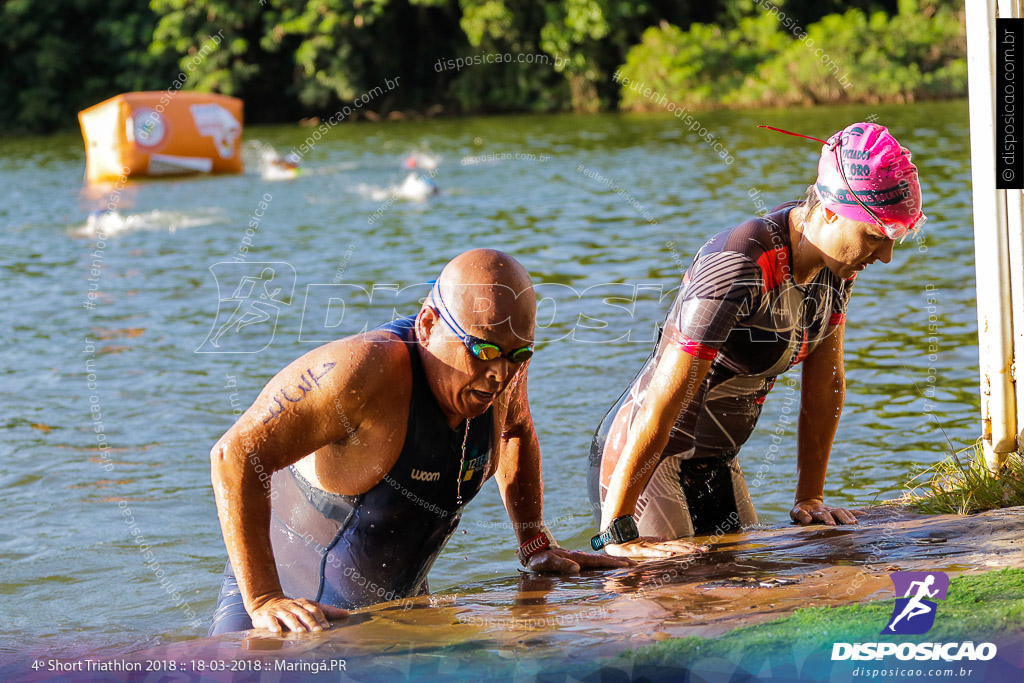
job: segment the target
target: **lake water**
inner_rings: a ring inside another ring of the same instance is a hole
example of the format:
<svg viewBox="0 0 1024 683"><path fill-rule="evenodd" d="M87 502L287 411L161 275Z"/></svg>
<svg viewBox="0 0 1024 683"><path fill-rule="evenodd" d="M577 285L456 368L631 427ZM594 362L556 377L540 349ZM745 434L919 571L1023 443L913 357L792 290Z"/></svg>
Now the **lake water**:
<svg viewBox="0 0 1024 683"><path fill-rule="evenodd" d="M872 266L856 281L846 332L848 397L831 458L827 501L853 507L896 496L910 474L949 452L940 424L958 449L980 435L967 103L702 113L701 121L733 155L731 165L672 116L628 115L500 117L339 125L306 156L307 173L292 181L268 182L255 175L132 182L119 194L83 190L84 151L78 135L0 140L0 250L4 275L0 356L7 405L0 448L0 488L7 526L0 530L0 613L5 616L0 656L24 651L118 653L205 635L226 557L209 481L209 448L275 372L318 343L416 309L415 300L448 259L468 247L496 247L516 255L550 296L531 373L531 403L544 457L546 520L564 546L584 547L594 530L584 483L589 444L598 422L644 361L682 270L706 238L782 201L798 198L814 177L819 145L755 128L763 123L821 137L873 114L913 151L922 176L927 221L922 241L898 245L892 263ZM429 576L433 591L515 574L514 540L494 485L487 484ZM795 426L775 457L769 449L772 432L798 411L798 387L783 377L769 397L759 427L740 455L762 523L786 524L795 484ZM274 321L228 331L215 349L207 339L242 276L259 277L270 262L282 291L262 302ZM388 201L369 189L401 183L405 153L426 146L442 158L435 180L443 192L428 202ZM247 129L245 140L285 151L302 143L312 129L281 126ZM121 217L102 243L83 230L88 213L112 201ZM129 518L152 547L156 565L146 565L132 540ZM97 450L97 429L111 449L108 461ZM378 285L371 305L358 293ZM229 263L249 241L244 263ZM580 313L591 329L572 328Z"/></svg>

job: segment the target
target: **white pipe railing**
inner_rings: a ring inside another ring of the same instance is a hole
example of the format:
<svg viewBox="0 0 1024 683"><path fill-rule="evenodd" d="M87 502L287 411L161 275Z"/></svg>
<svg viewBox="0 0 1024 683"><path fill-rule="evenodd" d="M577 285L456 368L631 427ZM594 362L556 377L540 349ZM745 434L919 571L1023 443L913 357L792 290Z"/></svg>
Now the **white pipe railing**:
<svg viewBox="0 0 1024 683"><path fill-rule="evenodd" d="M1020 395L1024 388L1024 382L1017 382L1016 358L1024 358L1024 203L1021 191L999 190L998 192L1005 196L1008 256L1010 275L1010 301L1012 340L1012 351L1011 380L1016 392L1015 401L1016 405L1015 416L1016 422L1015 447L1009 450L1017 450L1024 441L1021 440L1021 431L1024 427L1024 395ZM993 466L1001 464L1002 458L993 457Z"/></svg>
<svg viewBox="0 0 1024 683"><path fill-rule="evenodd" d="M996 189L996 91L995 68L996 0L966 0L970 122L980 370L981 408L986 459L992 469L998 468L1010 453L1017 450L1017 402L1013 377L1014 341L1012 318L1011 260L1017 273L1016 287L1024 293L1024 274L1021 270L1020 214L1019 190L1012 193L1016 200L1015 258L1011 259L1010 242L1007 226L1007 191ZM1016 16L1016 1L1000 0L1001 16Z"/></svg>

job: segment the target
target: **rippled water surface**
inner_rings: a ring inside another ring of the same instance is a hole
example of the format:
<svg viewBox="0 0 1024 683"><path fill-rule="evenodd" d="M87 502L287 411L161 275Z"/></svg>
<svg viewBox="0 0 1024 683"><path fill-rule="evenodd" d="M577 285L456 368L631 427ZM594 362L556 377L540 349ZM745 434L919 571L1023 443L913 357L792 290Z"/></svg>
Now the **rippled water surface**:
<svg viewBox="0 0 1024 683"><path fill-rule="evenodd" d="M927 222L924 241L898 246L892 263L872 266L857 280L846 326L847 401L833 451L826 491L829 501L852 506L894 496L913 469L940 459L948 448L938 422L958 448L980 432L967 105L957 103L705 114L701 122L721 138L736 161L730 165L670 116L540 116L338 125L307 155L307 173L293 181L267 182L256 175L133 182L117 196L82 189L84 154L79 136L0 140L2 313L0 353L5 400L0 481L6 523L0 530L0 612L5 620L0 652L34 643L58 652L116 652L205 634L226 557L209 482L208 449L276 371L322 340L359 330L363 322L415 311L414 300L450 257L470 246L491 246L512 252L550 292L540 350L531 365L531 402L544 456L546 519L561 543L582 548L593 531L583 483L592 431L645 359L681 272L703 240L767 207L799 197L815 175L817 145L755 128L760 122L819 136L875 113L913 152L922 174ZM795 426L799 375L778 383L741 458L762 523L785 523L795 487ZM487 485L429 576L434 591L515 573L514 541L494 486ZM198 353L240 277L262 273L256 262L273 262L282 291L263 305L278 319L272 339L259 323L224 336L222 348L249 353ZM386 201L365 188L399 184L405 152L425 145L442 158L435 178L443 193L428 202ZM310 130L285 126L247 129L246 138L284 151L301 143ZM87 214L113 200L120 215L101 244L84 230ZM337 291L310 286L336 283L377 289L372 305L345 295L346 309L328 301ZM128 518L152 546L155 565L147 566L133 543ZM112 465L105 467L96 450L98 428L111 447ZM237 255L253 222L245 264L214 266ZM463 163L466 156L517 154L538 156ZM776 456L769 448L778 425L788 433ZM591 329L569 336L580 313ZM589 177L600 173L621 190ZM935 387L928 407L921 393ZM190 624L188 608L204 623Z"/></svg>

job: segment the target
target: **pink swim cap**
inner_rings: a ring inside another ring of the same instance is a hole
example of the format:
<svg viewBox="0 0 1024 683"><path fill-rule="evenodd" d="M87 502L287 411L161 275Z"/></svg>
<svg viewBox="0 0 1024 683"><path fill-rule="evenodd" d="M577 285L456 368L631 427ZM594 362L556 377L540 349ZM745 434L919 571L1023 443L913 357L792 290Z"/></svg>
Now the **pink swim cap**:
<svg viewBox="0 0 1024 683"><path fill-rule="evenodd" d="M830 137L823 147L819 162L815 192L824 206L844 218L878 225L888 238L902 240L909 232L918 230L926 219L922 212L922 201L918 172L911 160L911 153L897 142L885 127L872 123L855 123Z"/></svg>

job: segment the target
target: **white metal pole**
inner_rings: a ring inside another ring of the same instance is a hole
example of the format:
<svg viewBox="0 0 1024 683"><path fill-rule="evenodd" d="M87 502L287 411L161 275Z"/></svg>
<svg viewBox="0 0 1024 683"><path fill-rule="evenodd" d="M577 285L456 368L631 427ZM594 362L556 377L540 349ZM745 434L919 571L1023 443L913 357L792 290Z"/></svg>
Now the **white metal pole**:
<svg viewBox="0 0 1024 683"><path fill-rule="evenodd" d="M995 58L996 0L984 0L985 10L980 12L981 0L968 0L974 11L966 10L974 223L976 263L981 402L984 447L989 468L999 468L1008 453L1017 450L1016 429L1016 404L1012 374L1013 348L1011 313L1011 291L1005 193L995 188L996 143L995 128Z"/></svg>
<svg viewBox="0 0 1024 683"><path fill-rule="evenodd" d="M1017 442L1018 450L1024 442L1024 381L1017 381L1016 358L1024 359L1024 194L1019 190L997 190L1005 196L1007 219L1008 252L1011 281L1011 307L1014 361L1012 367L1014 371L1012 377L1015 389ZM999 0L998 17L1022 18L1022 0Z"/></svg>
<svg viewBox="0 0 1024 683"><path fill-rule="evenodd" d="M1018 447L1023 443L1022 434L1024 427L1024 381L1018 381L1018 374L1024 372L1024 367L1017 369L1016 358L1024 359L1024 203L1021 190L1000 190L999 193L1005 196L1007 219L1008 250L1011 285L1011 312L1013 347L1012 379L1015 392L1016 443ZM1000 458L993 466L1000 464Z"/></svg>

